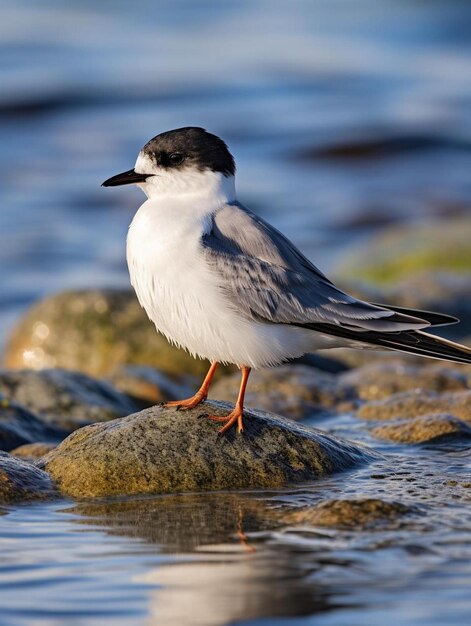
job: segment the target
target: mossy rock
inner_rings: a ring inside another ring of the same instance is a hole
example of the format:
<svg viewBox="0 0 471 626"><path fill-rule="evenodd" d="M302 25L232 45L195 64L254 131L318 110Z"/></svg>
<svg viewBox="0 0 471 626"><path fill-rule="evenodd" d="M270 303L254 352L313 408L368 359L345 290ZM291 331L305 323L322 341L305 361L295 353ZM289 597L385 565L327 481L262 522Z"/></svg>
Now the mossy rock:
<svg viewBox="0 0 471 626"><path fill-rule="evenodd" d="M148 365L178 377L183 373L203 376L209 366L207 362L192 358L189 354L170 345L164 337L158 333L140 306L134 293L130 290L83 290L60 293L47 298L32 306L14 328L7 343L5 354L5 365L10 368L63 368L80 371L96 376L106 377L120 365Z"/></svg>
<svg viewBox="0 0 471 626"><path fill-rule="evenodd" d="M209 412L224 416L230 407L221 403L206 403L191 411L179 411L172 408L153 407L119 420L92 425L76 431L39 463L54 478L63 494L77 498L104 496L262 488L277 488L293 483L314 479L356 466L376 457L374 452L314 429L303 427L293 421L266 413L255 411L246 411L244 433L238 434L234 428L223 437L218 436L220 425L205 418L204 414Z"/></svg>
<svg viewBox="0 0 471 626"><path fill-rule="evenodd" d="M392 227L385 230L370 241L361 251L355 252L342 262L336 274L343 278L357 280L367 280L377 283L387 284L427 270L456 273L470 274L471 268L471 219L462 219L439 221L430 223Z"/></svg>

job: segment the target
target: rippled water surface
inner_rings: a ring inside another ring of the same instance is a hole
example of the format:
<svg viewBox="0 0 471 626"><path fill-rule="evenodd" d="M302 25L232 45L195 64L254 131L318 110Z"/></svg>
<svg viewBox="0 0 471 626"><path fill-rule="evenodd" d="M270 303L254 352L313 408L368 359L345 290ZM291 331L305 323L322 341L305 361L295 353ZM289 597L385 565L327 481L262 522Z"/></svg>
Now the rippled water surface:
<svg viewBox="0 0 471 626"><path fill-rule="evenodd" d="M0 602L3 624L140 624L165 625L282 624L435 625L469 623L471 571L471 480L468 451L451 446L432 451L416 449L411 454L396 448L374 465L291 490L268 493L192 494L110 502L60 503L19 507L5 513L1 523ZM357 497L384 497L413 507L413 514L384 524L373 530L338 530L289 524L283 520L284 511L294 506L305 506L328 498Z"/></svg>
<svg viewBox="0 0 471 626"><path fill-rule="evenodd" d="M464 1L361 0L353 4L339 0L285 2L270 0L226 2L87 0L2 0L0 10L0 234L0 337L33 299L61 288L128 285L123 245L129 220L142 198L136 189L101 190L101 180L132 166L140 145L159 131L185 125L201 125L225 137L239 163L238 185L240 198L287 233L323 268L333 268L339 256L383 223L467 212L471 188L471 5ZM450 446L446 448L383 448L383 462L293 490L271 493L164 496L136 501L87 503L59 502L0 509L0 626L96 625L247 625L386 626L465 625L471 622L471 542L469 450ZM415 514L374 531L343 531L284 524L283 510L331 497L381 497L416 506ZM325 422L321 426L358 438L347 422Z"/></svg>

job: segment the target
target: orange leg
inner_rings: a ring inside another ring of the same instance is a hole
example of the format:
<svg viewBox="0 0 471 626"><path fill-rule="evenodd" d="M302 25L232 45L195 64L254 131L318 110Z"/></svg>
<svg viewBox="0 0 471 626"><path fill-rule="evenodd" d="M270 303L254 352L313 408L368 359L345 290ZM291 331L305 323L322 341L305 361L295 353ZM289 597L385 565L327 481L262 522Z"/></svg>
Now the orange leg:
<svg viewBox="0 0 471 626"><path fill-rule="evenodd" d="M250 374L251 368L245 366L241 366L242 377L238 397L233 411L227 416L223 417L212 415L206 416L211 420L224 423L224 425L219 432L220 435L224 435L237 421L237 429L240 434L243 430L243 409L245 393L249 376Z"/></svg>
<svg viewBox="0 0 471 626"><path fill-rule="evenodd" d="M175 406L184 410L192 409L206 400L208 395L209 389L211 383L218 365L218 361L213 361L200 388L195 395L190 398L184 400L167 402L162 405L168 407Z"/></svg>

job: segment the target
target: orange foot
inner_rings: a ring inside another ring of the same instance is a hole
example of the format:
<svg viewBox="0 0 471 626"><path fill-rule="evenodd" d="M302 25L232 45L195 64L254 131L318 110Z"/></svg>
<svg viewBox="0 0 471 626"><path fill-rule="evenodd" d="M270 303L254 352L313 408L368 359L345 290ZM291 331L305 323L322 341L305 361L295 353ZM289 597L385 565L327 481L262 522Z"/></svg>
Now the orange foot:
<svg viewBox="0 0 471 626"><path fill-rule="evenodd" d="M178 410L189 410L196 407L207 399L207 394L198 392L190 398L183 400L171 401L163 403L162 406L167 407L177 407Z"/></svg>
<svg viewBox="0 0 471 626"><path fill-rule="evenodd" d="M243 430L243 412L242 408L237 406L234 409L228 416L222 417L215 415L210 415L204 416L213 421L224 423L224 425L219 431L219 435L222 436L237 422L237 430L240 434Z"/></svg>

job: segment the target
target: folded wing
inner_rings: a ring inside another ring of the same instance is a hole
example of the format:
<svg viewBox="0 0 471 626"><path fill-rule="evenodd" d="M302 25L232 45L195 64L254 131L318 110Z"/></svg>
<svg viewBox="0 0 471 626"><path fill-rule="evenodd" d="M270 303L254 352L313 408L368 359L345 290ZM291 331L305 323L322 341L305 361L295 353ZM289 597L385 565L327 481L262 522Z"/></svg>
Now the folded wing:
<svg viewBox="0 0 471 626"><path fill-rule="evenodd" d="M210 230L202 238L202 251L211 269L216 272L224 294L239 313L250 319L268 322L301 325L316 323L341 327L360 333L368 331L397 332L402 330L421 329L429 326L431 322L421 317L356 299L340 290L287 239L277 230L239 204L231 204L222 208L214 215Z"/></svg>

